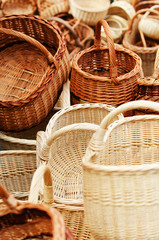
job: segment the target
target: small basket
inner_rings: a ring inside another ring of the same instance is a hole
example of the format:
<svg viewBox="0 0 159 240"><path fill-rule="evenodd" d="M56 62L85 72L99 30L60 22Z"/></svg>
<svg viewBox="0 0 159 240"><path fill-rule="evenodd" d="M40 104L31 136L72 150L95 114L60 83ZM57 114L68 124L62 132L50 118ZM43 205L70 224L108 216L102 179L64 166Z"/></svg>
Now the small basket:
<svg viewBox="0 0 159 240"><path fill-rule="evenodd" d="M141 64L141 59L136 54L131 51L120 46L115 45L108 25L105 20L101 20L96 24L95 41L93 46L82 51L77 54L74 58L72 62L72 69L70 82L70 86L71 94L85 101L90 102L99 102L112 105L118 105L123 103L134 99L137 92L137 79L143 76ZM108 46L101 44L101 26L103 26L107 39Z"/></svg>
<svg viewBox="0 0 159 240"><path fill-rule="evenodd" d="M150 11L155 14L157 14L159 13L155 10L145 9L137 12L133 19L131 21L128 31L126 31L126 32L123 39L123 46L135 52L135 53L139 55L142 60L142 65L143 71L145 76L151 76L153 71L154 63L156 55L157 50L159 46L159 42L155 41L145 38L146 42L146 47L145 45L145 41L143 41L143 39L144 35L139 32L138 25L139 22L142 16L141 14L145 13L146 11ZM142 43L141 45L141 41L142 39Z"/></svg>
<svg viewBox="0 0 159 240"><path fill-rule="evenodd" d="M159 48L156 55L155 65L154 63L154 69L153 73L151 77L147 77L139 79L137 81L139 87L138 94L136 100L147 100L157 102L159 102ZM148 109L146 110L141 109L139 110L135 110L134 113L135 115L144 114L158 114L158 112L153 112L153 111Z"/></svg>
<svg viewBox="0 0 159 240"><path fill-rule="evenodd" d="M2 198L4 202L8 207L0 210L0 233L1 239L5 240L26 239L38 239L61 240L74 240L73 236L69 229L65 226L62 217L59 212L55 209L49 207L42 204L34 204L27 202L19 202L0 185L0 198Z"/></svg>
<svg viewBox="0 0 159 240"><path fill-rule="evenodd" d="M69 1L67 0L55 0L57 1L51 0L37 0L37 4L39 13L42 18L46 19L62 12L68 12L69 10Z"/></svg>
<svg viewBox="0 0 159 240"><path fill-rule="evenodd" d="M91 46L92 40L94 40L94 30L90 27L87 25L83 23L78 19L71 19L67 21L57 17L52 17L46 20L50 21L53 24L57 24L60 28L64 35L67 43L67 48L70 55L70 59L72 62L72 59L74 56L76 54L81 50Z"/></svg>
<svg viewBox="0 0 159 240"><path fill-rule="evenodd" d="M129 23L135 14L135 10L133 6L128 2L124 1L116 1L114 2L113 2L110 6L108 10L108 15L116 15L121 17L125 19L126 19Z"/></svg>
<svg viewBox="0 0 159 240"><path fill-rule="evenodd" d="M23 14L27 15L28 14L34 14L34 13L36 10L36 5L34 0L3 0L1 6L2 11L3 15L14 15L14 14L18 15Z"/></svg>
<svg viewBox="0 0 159 240"><path fill-rule="evenodd" d="M101 104L79 104L79 105L68 107L70 108L63 109L53 116L48 125L45 132L38 132L37 137L37 159L38 165L42 165L37 170L33 178L30 193L29 201L33 202L37 202L38 198L39 189L41 189L41 181L45 172L46 164L50 169L53 181L54 197L50 200L45 200L45 194L41 196L43 201L49 203L60 211L62 214L66 225L70 228L76 239L83 240L92 238L91 237L87 227L87 223L84 218L83 203L82 178L82 164L81 160L84 154L92 134L98 129L98 123L113 109L113 107ZM122 118L121 115L114 119Z"/></svg>
<svg viewBox="0 0 159 240"><path fill-rule="evenodd" d="M108 8L109 8L110 2L109 0L101 0L97 2L97 1L92 0L88 1L82 0L69 0L70 6L70 11L74 17L75 18L77 18L81 20L86 24L94 26L100 19L104 19L106 17Z"/></svg>
<svg viewBox="0 0 159 240"><path fill-rule="evenodd" d="M114 116L129 110L140 109L149 109L159 112L159 103L148 101L133 101L125 104L118 107L103 119L99 128L92 138L89 144L83 159L83 176L84 204L85 216L91 233L94 238L99 240L104 239L141 240L150 239L159 240L159 190L158 186L159 182L159 143L158 139L159 133L159 115L139 116L127 117L112 123Z"/></svg>
<svg viewBox="0 0 159 240"><path fill-rule="evenodd" d="M0 129L6 131L18 131L29 128L38 124L47 116L55 104L62 90L62 86L67 79L70 69L69 56L64 38L59 29L40 18L35 16L26 16L24 15L12 16L13 15L0 18L0 29L1 36L0 40L1 52L0 59L1 63L0 74L0 88L1 92L0 103Z"/></svg>

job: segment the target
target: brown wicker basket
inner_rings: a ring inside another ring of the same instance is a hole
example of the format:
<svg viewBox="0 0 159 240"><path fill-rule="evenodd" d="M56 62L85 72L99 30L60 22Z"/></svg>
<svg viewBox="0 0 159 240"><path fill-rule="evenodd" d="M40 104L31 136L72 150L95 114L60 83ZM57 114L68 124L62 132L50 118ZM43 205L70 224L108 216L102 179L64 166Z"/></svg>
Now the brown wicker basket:
<svg viewBox="0 0 159 240"><path fill-rule="evenodd" d="M36 10L36 5L34 0L5 0L3 1L2 2L1 7L3 15L8 15L17 14L15 15L24 14L34 14L34 13Z"/></svg>
<svg viewBox="0 0 159 240"><path fill-rule="evenodd" d="M154 69L153 73L151 77L147 77L138 79L137 83L138 83L139 88L138 93L136 100L147 100L157 102L159 102L159 48L156 55L155 65L154 63ZM134 110L134 114L136 115L143 114L158 114L158 112L155 112L151 110L147 109L145 110L141 109L139 110Z"/></svg>
<svg viewBox="0 0 159 240"><path fill-rule="evenodd" d="M40 18L35 16L30 16L20 15L18 16L8 16L0 18L0 26L1 30L0 41L1 52L0 59L0 89L1 93L0 98L0 129L6 131L14 130L17 131L29 128L41 122L49 113L55 104L62 90L63 84L67 79L70 69L69 56L64 38L59 29Z"/></svg>
<svg viewBox="0 0 159 240"><path fill-rule="evenodd" d="M146 43L146 47L138 29L138 25L140 20L142 16L141 14L145 13L146 11L150 11L158 16L159 12L155 10L145 9L142 10L138 11L134 17L131 21L128 31L126 31L126 32L123 39L123 46L133 51L137 54L139 55L142 60L142 65L143 71L145 76L151 76L153 71L154 63L156 55L157 50L159 46L159 42L145 37ZM144 38L143 34L142 35ZM142 39L142 43L141 41Z"/></svg>
<svg viewBox="0 0 159 240"><path fill-rule="evenodd" d="M83 23L78 19L71 19L67 21L64 20L58 17L52 17L46 20L52 21L50 22L53 24L57 24L60 28L64 35L66 39L67 44L67 48L70 55L70 59L71 61L74 56L76 54L81 50L91 46L92 40L94 40L94 30L90 27L87 25Z"/></svg>
<svg viewBox="0 0 159 240"><path fill-rule="evenodd" d="M143 1L139 0L135 0L133 5L136 11L136 12L143 9L147 9L155 5L158 5L159 3L159 1L157 0L152 0L146 1L148 0L141 0Z"/></svg>
<svg viewBox="0 0 159 240"><path fill-rule="evenodd" d="M6 240L35 239L61 240L74 240L73 236L69 229L65 225L63 219L60 213L55 209L42 204L34 204L27 202L20 202L15 199L12 195L7 192L7 190L0 185L0 198L2 198L4 202L8 207L0 210L0 239Z"/></svg>
<svg viewBox="0 0 159 240"><path fill-rule="evenodd" d="M95 38L95 42L93 46L82 51L77 54L74 58L72 64L72 68L70 84L71 93L72 93L77 97L85 101L92 102L100 102L112 105L118 105L124 102L134 99L137 92L137 79L143 76L141 65L141 59L136 54L129 50L119 46L115 46L110 32L109 27L105 20L100 20L96 26ZM102 25L107 36L108 46L101 44L101 27Z"/></svg>

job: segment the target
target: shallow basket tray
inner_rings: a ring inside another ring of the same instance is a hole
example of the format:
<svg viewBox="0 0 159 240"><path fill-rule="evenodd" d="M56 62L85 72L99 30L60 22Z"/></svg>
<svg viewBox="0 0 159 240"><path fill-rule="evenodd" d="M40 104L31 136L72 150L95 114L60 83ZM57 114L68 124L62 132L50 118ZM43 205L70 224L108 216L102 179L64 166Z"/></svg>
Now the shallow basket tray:
<svg viewBox="0 0 159 240"><path fill-rule="evenodd" d="M36 5L34 0L3 0L1 6L2 11L3 15L10 15L17 14L15 15L24 14L34 14L36 10Z"/></svg>

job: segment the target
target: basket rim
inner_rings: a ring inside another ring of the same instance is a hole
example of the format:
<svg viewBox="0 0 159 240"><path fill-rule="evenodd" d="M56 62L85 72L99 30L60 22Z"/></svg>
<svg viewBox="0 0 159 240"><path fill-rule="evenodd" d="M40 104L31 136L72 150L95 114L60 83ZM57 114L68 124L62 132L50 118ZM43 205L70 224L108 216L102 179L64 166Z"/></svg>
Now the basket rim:
<svg viewBox="0 0 159 240"><path fill-rule="evenodd" d="M12 15L4 16L0 17L0 22L5 20L7 19L8 20L17 18L18 19L29 19L38 21L38 22L46 25L51 29L53 30L59 40L59 45L57 50L54 56L55 56L55 58L59 63L63 58L63 54L64 56L65 51L67 51L66 46L66 42L62 33L60 29L54 25L50 23L46 20L40 17L41 16L29 15L22 14L20 15ZM50 65L48 63L48 66L46 72L43 77L43 79L38 87L32 91L30 95L27 96L27 97L12 101L6 101L0 100L0 105L7 108L18 106L21 106L31 101L35 98L43 91L44 91L51 80L50 76L48 76L49 70L50 69L52 69L52 74L56 74L58 70L55 68L54 63ZM48 80L47 81L44 79L48 78Z"/></svg>
<svg viewBox="0 0 159 240"><path fill-rule="evenodd" d="M94 13L92 12L98 13L103 12L108 10L108 7L110 4L108 1L107 4L105 8L103 7L104 8L95 9L91 9L84 7L83 7L79 5L73 0L68 0L70 1L70 5L71 4L78 9L89 13Z"/></svg>
<svg viewBox="0 0 159 240"><path fill-rule="evenodd" d="M97 81L105 82L106 81L111 82L111 78L109 77L104 77L93 75L89 73L88 74L88 76L86 75L87 73L81 69L80 68L78 64L79 59L80 59L83 55L93 51L98 51L109 50L107 46L103 46L99 48L94 47L96 46L90 46L92 47L83 50L76 54L74 58L73 57L72 65L72 69L73 69L85 78L91 79ZM141 68L142 63L141 59L137 54L130 50L120 46L117 44L115 44L115 51L117 51L121 52L126 53L132 57L136 62L135 67L129 72L125 74L118 76L117 79L119 81L125 80L125 78L129 78L135 75Z"/></svg>

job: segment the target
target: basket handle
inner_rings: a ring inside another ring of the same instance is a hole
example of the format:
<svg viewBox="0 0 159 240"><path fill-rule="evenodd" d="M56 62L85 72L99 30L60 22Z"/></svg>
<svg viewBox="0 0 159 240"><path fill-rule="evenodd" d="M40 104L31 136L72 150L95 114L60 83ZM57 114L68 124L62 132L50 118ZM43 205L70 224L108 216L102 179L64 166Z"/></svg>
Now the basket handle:
<svg viewBox="0 0 159 240"><path fill-rule="evenodd" d="M11 195L0 183L0 197L7 206L11 209L16 209L17 205L18 205L18 201L12 196L14 195Z"/></svg>
<svg viewBox="0 0 159 240"><path fill-rule="evenodd" d="M79 38L76 32L72 26L66 21L60 18L56 17L51 17L46 20L51 21L55 21L64 25L72 34L75 40L76 44L76 46L81 47L79 48L83 49L83 44L81 43Z"/></svg>
<svg viewBox="0 0 159 240"><path fill-rule="evenodd" d="M22 40L26 40L25 41L30 43L32 45L38 48L47 58L50 64L54 63L55 66L57 70L59 69L59 65L57 61L51 53L39 42L35 39L21 32L16 31L16 30L4 28L0 28L0 32L5 34L15 36L22 39Z"/></svg>
<svg viewBox="0 0 159 240"><path fill-rule="evenodd" d="M34 203L38 203L38 199L41 187L42 187L42 178L44 181L44 202L49 204L53 203L53 185L52 176L49 167L44 164L42 164L34 173L31 184L30 190L29 197L28 201Z"/></svg>
<svg viewBox="0 0 159 240"><path fill-rule="evenodd" d="M111 31L109 27L109 26L105 20L102 19L97 22L95 32L95 36L94 47L99 48L100 50L101 46L101 26L103 26L104 31L107 37L107 41L109 53L110 63L110 77L111 77L114 84L119 84L119 81L117 79L118 76L117 65L116 57L115 48L114 42Z"/></svg>
<svg viewBox="0 0 159 240"><path fill-rule="evenodd" d="M155 81L157 79L159 79L159 47L156 53L156 56L154 65L154 69L153 72L152 77L154 80Z"/></svg>

